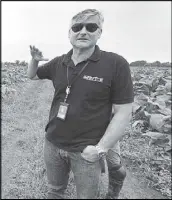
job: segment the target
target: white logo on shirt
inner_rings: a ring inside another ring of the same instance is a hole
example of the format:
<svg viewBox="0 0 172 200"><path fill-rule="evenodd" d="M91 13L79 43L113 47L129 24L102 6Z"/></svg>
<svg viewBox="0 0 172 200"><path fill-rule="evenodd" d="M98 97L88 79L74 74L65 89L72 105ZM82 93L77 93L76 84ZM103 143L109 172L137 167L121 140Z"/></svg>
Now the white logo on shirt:
<svg viewBox="0 0 172 200"><path fill-rule="evenodd" d="M86 75L84 75L83 78L84 79L91 81L102 82L103 82L103 78L94 77Z"/></svg>

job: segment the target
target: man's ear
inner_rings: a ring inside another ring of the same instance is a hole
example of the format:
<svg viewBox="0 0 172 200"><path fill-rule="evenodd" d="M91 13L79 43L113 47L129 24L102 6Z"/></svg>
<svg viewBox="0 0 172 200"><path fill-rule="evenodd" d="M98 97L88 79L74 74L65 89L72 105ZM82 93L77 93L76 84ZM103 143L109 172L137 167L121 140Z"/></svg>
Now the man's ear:
<svg viewBox="0 0 172 200"><path fill-rule="evenodd" d="M99 29L98 35L98 39L101 37L102 33L102 29Z"/></svg>
<svg viewBox="0 0 172 200"><path fill-rule="evenodd" d="M68 38L70 38L70 28L68 31Z"/></svg>

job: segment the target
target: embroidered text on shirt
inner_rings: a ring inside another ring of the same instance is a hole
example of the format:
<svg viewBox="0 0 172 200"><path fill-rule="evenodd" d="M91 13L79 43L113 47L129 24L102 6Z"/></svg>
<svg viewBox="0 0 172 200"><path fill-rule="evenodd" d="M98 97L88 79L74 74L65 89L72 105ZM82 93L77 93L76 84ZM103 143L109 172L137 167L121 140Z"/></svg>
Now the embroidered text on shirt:
<svg viewBox="0 0 172 200"><path fill-rule="evenodd" d="M92 81L101 82L103 82L103 78L94 77L86 75L84 75L83 78L84 79Z"/></svg>

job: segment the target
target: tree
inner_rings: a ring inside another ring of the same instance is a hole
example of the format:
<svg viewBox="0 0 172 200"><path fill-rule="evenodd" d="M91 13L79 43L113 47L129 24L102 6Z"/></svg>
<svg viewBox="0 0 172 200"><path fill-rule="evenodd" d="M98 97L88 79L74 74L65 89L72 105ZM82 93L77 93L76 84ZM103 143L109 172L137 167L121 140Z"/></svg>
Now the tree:
<svg viewBox="0 0 172 200"><path fill-rule="evenodd" d="M144 66L147 62L143 60L139 61L132 62L131 61L130 66Z"/></svg>
<svg viewBox="0 0 172 200"><path fill-rule="evenodd" d="M19 59L18 61L17 59L15 62L16 65L19 65L20 63Z"/></svg>
<svg viewBox="0 0 172 200"><path fill-rule="evenodd" d="M161 62L157 61L156 61L152 63L152 66L160 67L161 66Z"/></svg>
<svg viewBox="0 0 172 200"><path fill-rule="evenodd" d="M164 62L160 65L163 67L171 67L171 63L169 62Z"/></svg>
<svg viewBox="0 0 172 200"><path fill-rule="evenodd" d="M20 65L25 66L29 65L28 64L27 62L23 61L22 62L21 60Z"/></svg>

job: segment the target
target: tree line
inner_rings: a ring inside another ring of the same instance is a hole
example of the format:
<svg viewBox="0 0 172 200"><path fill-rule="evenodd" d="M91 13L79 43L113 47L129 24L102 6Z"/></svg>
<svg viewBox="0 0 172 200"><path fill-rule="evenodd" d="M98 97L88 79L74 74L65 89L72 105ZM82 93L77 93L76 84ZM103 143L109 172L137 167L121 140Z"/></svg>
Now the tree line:
<svg viewBox="0 0 172 200"><path fill-rule="evenodd" d="M140 61L135 61L130 63L130 66L141 67L145 67L143 66L148 67L171 67L172 63L168 62L163 62L161 63L160 61L156 61L151 63L144 60L138 60ZM14 62L4 62L5 65L13 64L14 65L19 65L26 66L29 64L25 61L21 61L17 60Z"/></svg>
<svg viewBox="0 0 172 200"><path fill-rule="evenodd" d="M140 67L144 66L149 67L171 67L171 63L169 62L163 62L161 63L160 61L156 61L151 63L144 60L139 60L141 61L135 61L130 63L130 66Z"/></svg>

